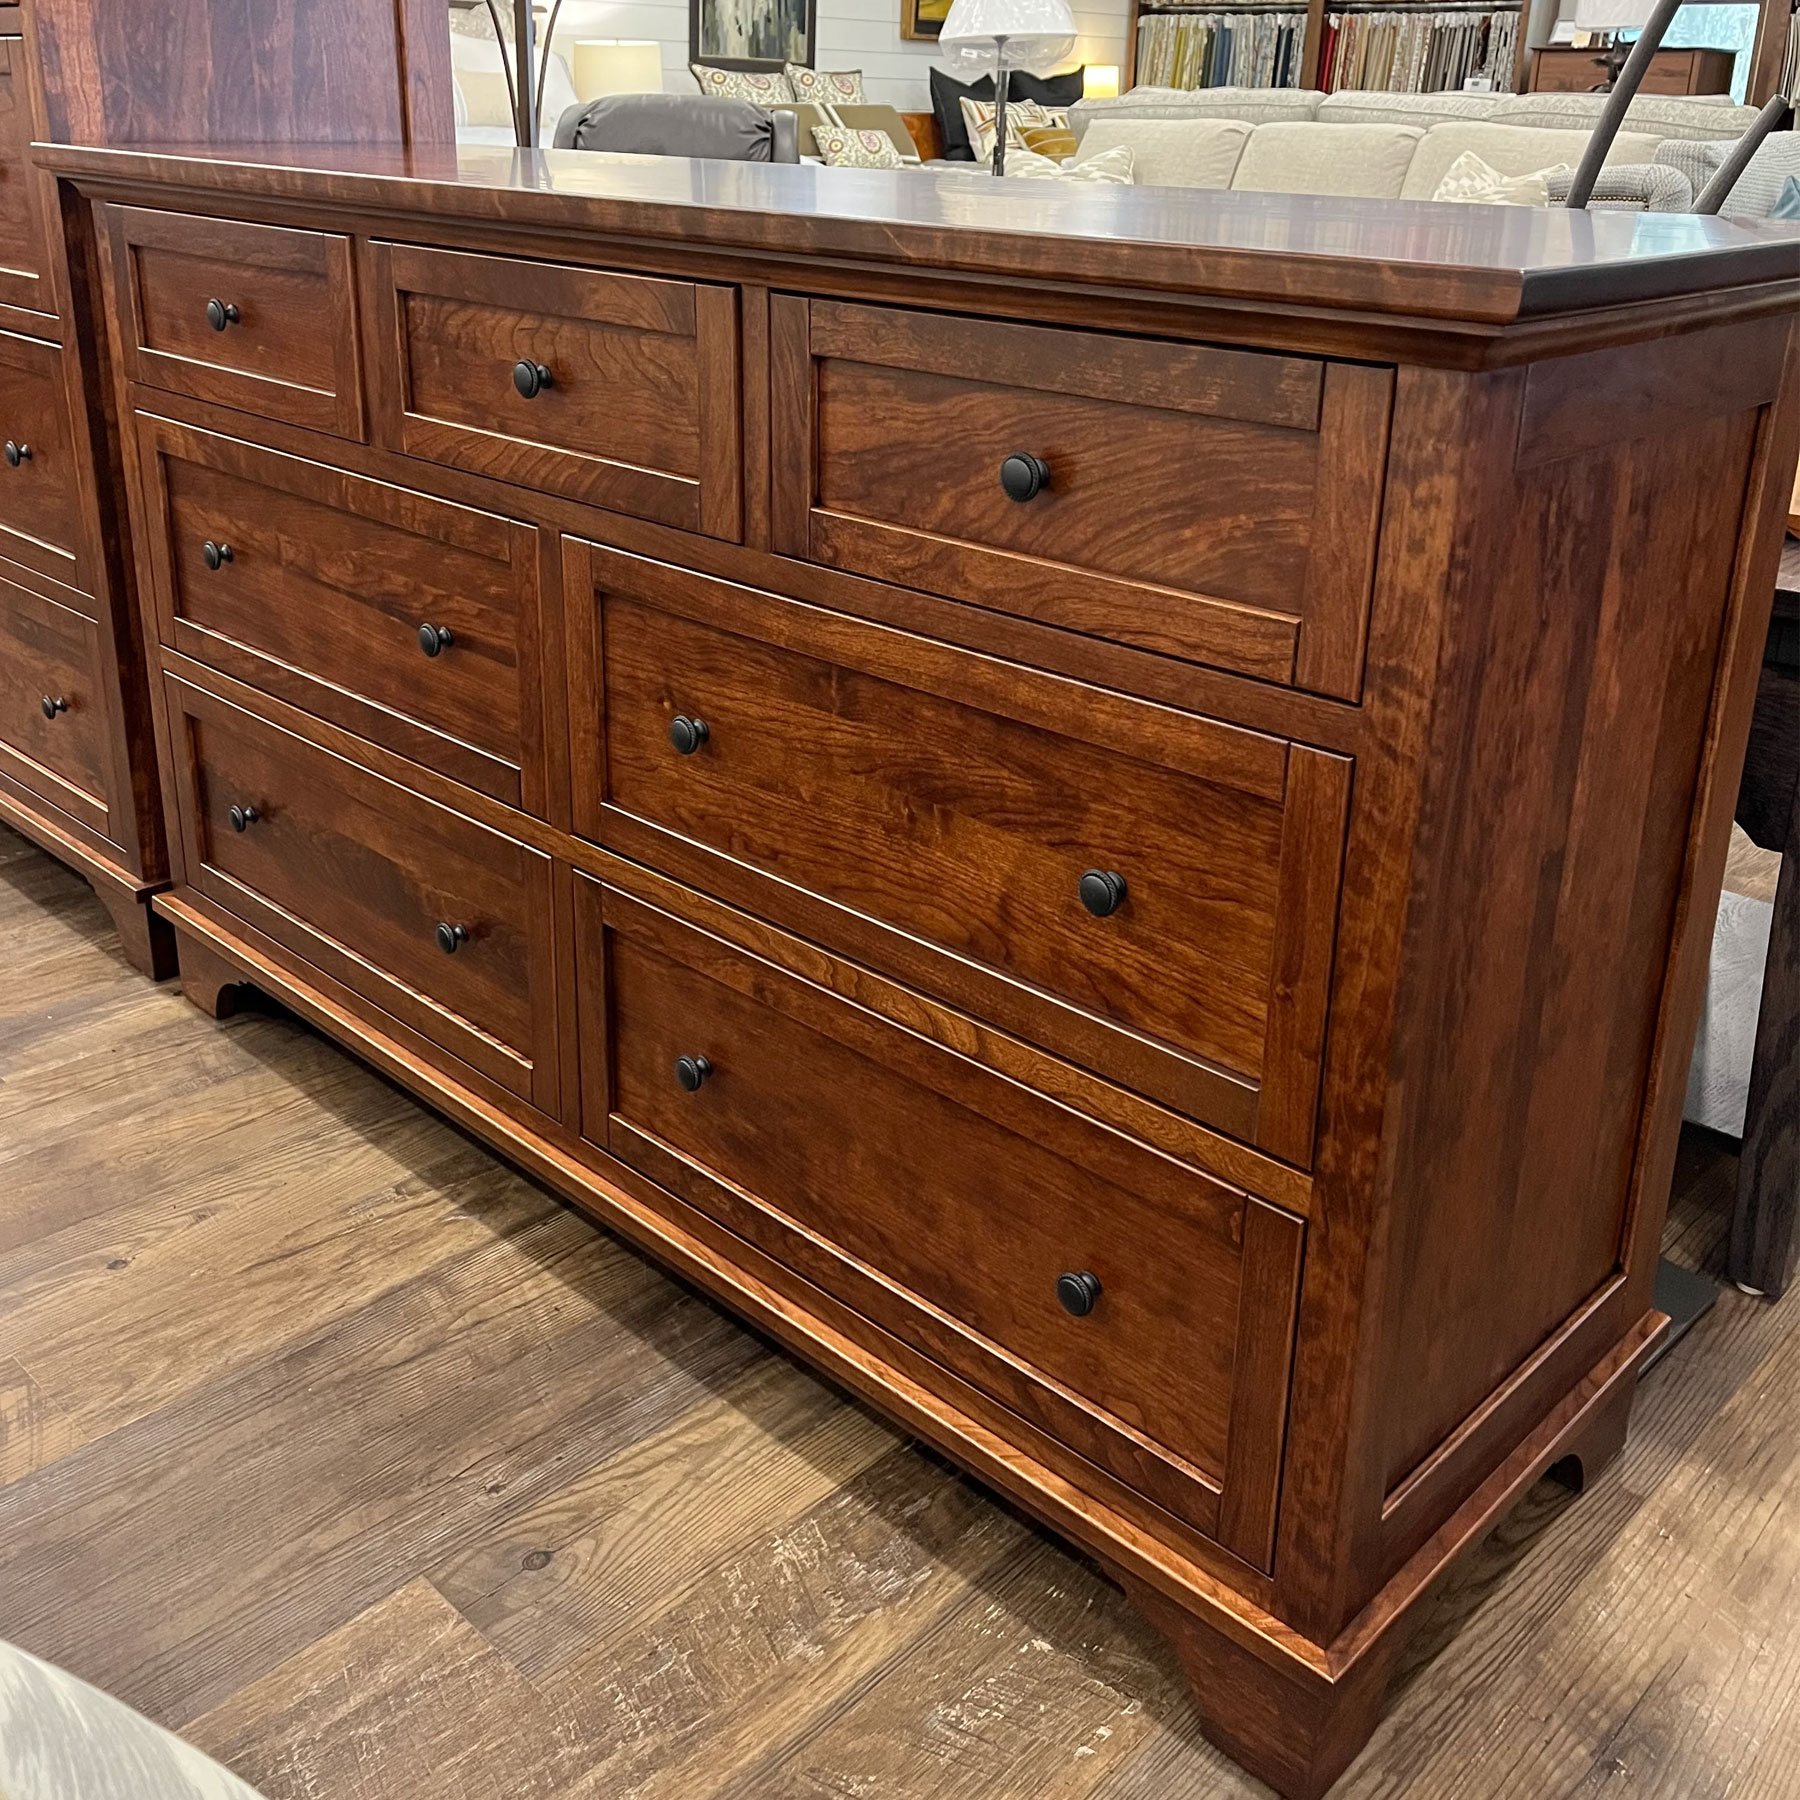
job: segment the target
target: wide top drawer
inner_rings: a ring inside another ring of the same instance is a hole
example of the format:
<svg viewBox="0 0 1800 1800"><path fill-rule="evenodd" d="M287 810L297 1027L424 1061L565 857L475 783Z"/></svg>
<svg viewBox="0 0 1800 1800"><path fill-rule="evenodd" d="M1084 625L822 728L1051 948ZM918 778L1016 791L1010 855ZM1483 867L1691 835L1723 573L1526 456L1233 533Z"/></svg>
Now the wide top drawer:
<svg viewBox="0 0 1800 1800"><path fill-rule="evenodd" d="M365 436L350 239L340 235L115 206L107 211L126 375L151 386L353 439Z"/></svg>
<svg viewBox="0 0 1800 1800"><path fill-rule="evenodd" d="M741 499L737 300L731 288L483 255L377 243L370 262L386 339L374 351L379 438L387 447L519 485L729 540L740 536Z"/></svg>
<svg viewBox="0 0 1800 1800"><path fill-rule="evenodd" d="M775 549L1147 651L1346 697L1358 694L1392 391L1391 370L1213 347L777 295L772 306Z"/></svg>

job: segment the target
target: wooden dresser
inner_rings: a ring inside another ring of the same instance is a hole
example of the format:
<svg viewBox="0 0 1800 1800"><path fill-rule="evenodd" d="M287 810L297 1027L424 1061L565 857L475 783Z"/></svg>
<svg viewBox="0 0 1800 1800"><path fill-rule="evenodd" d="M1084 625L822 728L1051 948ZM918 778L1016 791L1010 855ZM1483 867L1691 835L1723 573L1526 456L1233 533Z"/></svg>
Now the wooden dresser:
<svg viewBox="0 0 1800 1800"><path fill-rule="evenodd" d="M156 686L185 986L215 1013L261 986L1094 1553L1175 1640L1217 1741L1288 1796L1322 1793L1371 1731L1394 1657L1451 1564L1549 1465L1610 1455L1661 1327L1650 1293L1686 1070L1796 445L1794 244L1712 220L993 184L985 178L549 156L60 150L47 156L95 230Z"/></svg>
<svg viewBox="0 0 1800 1800"><path fill-rule="evenodd" d="M145 902L168 877L144 651L121 540L121 481L103 419L104 373L67 327L66 288L90 272L66 268L55 186L32 167L28 153L43 106L20 7L0 5L0 456L0 818L79 870L110 910L126 955L148 974L174 973L174 938Z"/></svg>

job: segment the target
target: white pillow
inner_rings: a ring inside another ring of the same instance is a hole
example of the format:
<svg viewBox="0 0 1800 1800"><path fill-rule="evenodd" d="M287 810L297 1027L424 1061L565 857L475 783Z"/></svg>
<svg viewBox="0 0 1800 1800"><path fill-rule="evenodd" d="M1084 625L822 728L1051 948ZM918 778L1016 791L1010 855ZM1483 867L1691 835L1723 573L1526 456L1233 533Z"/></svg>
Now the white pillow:
<svg viewBox="0 0 1800 1800"><path fill-rule="evenodd" d="M1524 175L1557 163L1578 164L1591 134L1585 130L1547 130L1490 122L1471 121L1440 124L1431 128L1418 148L1400 193L1407 199L1431 199L1451 166L1466 152L1473 152L1503 176ZM1651 161L1661 139L1651 134L1621 132L1608 153L1606 162L1645 163Z"/></svg>
<svg viewBox="0 0 1800 1800"><path fill-rule="evenodd" d="M1552 176L1569 172L1569 164L1560 164L1521 175L1505 175L1472 152L1464 152L1450 167L1432 196L1433 200L1459 203L1543 207L1548 205L1548 179Z"/></svg>
<svg viewBox="0 0 1800 1800"><path fill-rule="evenodd" d="M453 76L453 123L459 129L470 124L467 101L461 83Z"/></svg>
<svg viewBox="0 0 1800 1800"><path fill-rule="evenodd" d="M1133 153L1129 146L1120 145L1091 156L1085 156L1078 162L1061 163L1027 149L1008 149L1005 170L1006 178L1057 179L1075 182L1129 185L1133 183Z"/></svg>
<svg viewBox="0 0 1800 1800"><path fill-rule="evenodd" d="M510 133L515 129L510 88L502 71L497 65L493 69L466 67L457 72L455 79L464 100L464 118L459 122L471 126L504 128Z"/></svg>
<svg viewBox="0 0 1800 1800"><path fill-rule="evenodd" d="M1415 152L1425 135L1421 128L1394 124L1321 124L1308 121L1257 125L1245 147L1230 184L1233 190L1313 195L1388 198L1399 197Z"/></svg>
<svg viewBox="0 0 1800 1800"><path fill-rule="evenodd" d="M1133 181L1139 185L1216 189L1229 188L1243 150L1255 127L1246 121L1201 117L1189 119L1124 119L1100 117L1089 126L1074 161L1077 166L1102 153L1126 146L1131 152Z"/></svg>

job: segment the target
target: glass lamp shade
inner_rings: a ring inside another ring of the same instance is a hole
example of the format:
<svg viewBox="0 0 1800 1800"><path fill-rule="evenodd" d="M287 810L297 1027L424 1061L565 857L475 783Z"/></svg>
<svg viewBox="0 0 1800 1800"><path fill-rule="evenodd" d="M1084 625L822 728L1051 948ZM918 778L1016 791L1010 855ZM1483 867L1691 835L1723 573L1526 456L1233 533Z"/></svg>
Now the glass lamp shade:
<svg viewBox="0 0 1800 1800"><path fill-rule="evenodd" d="M1000 60L1000 44L1003 39L1005 67L1046 75L1070 56L1077 38L1076 25L1067 0L954 0L939 37L940 49L963 69L995 68Z"/></svg>

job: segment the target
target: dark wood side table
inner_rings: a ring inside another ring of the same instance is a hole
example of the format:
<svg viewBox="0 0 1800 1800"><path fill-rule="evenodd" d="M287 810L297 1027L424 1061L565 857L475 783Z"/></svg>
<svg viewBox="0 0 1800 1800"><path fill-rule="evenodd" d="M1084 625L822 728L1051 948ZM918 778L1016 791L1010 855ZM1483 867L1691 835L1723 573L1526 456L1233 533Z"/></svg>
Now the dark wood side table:
<svg viewBox="0 0 1800 1800"><path fill-rule="evenodd" d="M1730 93L1736 52L1709 48L1671 48L1656 52L1640 91L1648 95L1701 95ZM1568 46L1551 46L1533 52L1528 87L1531 92L1588 92L1603 89L1613 76L1606 52Z"/></svg>
<svg viewBox="0 0 1800 1800"><path fill-rule="evenodd" d="M1780 850L1782 855L1752 1069L1728 1273L1739 1284L1776 1298L1789 1286L1800 1247L1800 939L1800 543L1790 538L1785 547L1736 816L1746 833L1762 848Z"/></svg>

